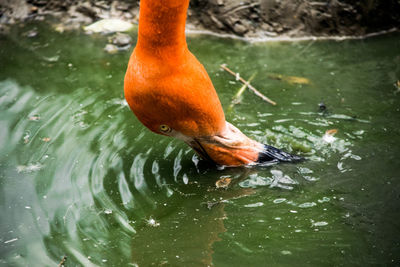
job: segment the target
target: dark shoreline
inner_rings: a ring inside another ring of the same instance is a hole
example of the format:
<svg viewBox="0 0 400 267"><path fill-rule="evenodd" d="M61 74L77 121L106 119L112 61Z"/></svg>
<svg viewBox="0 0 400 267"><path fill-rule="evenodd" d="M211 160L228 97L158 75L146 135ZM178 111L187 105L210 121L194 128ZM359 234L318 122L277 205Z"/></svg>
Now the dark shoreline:
<svg viewBox="0 0 400 267"><path fill-rule="evenodd" d="M226 34L239 37L253 39L294 38L311 37L327 37L350 36L356 37L365 36L373 33L398 30L400 23L400 1L394 0L372 0L358 1L364 3L353 3L349 0L340 1L336 0L318 1L296 0L249 0L245 1L235 0L191 0L188 15L187 28L191 31L205 31L217 34ZM72 0L0 0L0 32L6 33L10 25L20 22L35 20L44 20L49 16L53 17L55 22L62 25L64 29L69 30L77 29L101 19L112 18L117 18L134 23L138 23L139 7L139 1L116 0L100 1L86 0L82 1Z"/></svg>

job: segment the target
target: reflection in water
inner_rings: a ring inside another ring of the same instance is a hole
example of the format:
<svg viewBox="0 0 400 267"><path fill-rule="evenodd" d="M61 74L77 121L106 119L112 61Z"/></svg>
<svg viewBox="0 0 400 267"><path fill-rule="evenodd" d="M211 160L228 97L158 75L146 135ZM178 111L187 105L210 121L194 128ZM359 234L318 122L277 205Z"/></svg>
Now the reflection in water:
<svg viewBox="0 0 400 267"><path fill-rule="evenodd" d="M0 74L0 149L1 213L1 254L0 263L14 266L56 266L64 255L68 256L67 264L89 266L134 266L165 265L169 266L244 265L261 266L266 264L292 266L305 260L312 265L341 264L344 256L355 266L367 262L378 262L375 258L357 259L360 252L369 256L371 238L378 240L385 251L392 251L385 239L367 234L392 227L377 228L375 215L380 202L393 199L386 186L393 190L399 185L394 178L396 171L383 164L371 171L376 155L384 154L394 167L395 157L397 129L391 121L385 121L386 134L392 137L383 146L374 139L380 130L375 129L381 110L377 109L374 116L364 111L365 105L354 92L355 88L366 90L365 77L350 88L325 73L346 76L348 71L360 77L359 68L342 70L344 60L355 56L341 47L358 43L315 43L308 48L308 60L293 56L308 45L303 43L252 45L230 40L200 38L190 42L191 47L206 65L218 90L223 104L227 107L236 88L218 69L221 61L237 61L233 65L252 74L254 70L276 73L301 74L314 81L309 85L286 85L259 74L254 78L279 100L278 107L273 109L249 95L227 115L227 119L238 125L244 133L263 143L267 143L304 156L307 160L299 164L282 164L265 167L213 169L198 158L189 147L178 141L154 135L147 131L134 119L121 94L124 67L129 54L103 55L104 39L75 34L66 42L68 36L58 35L53 38L43 38L38 40L0 39L8 47L16 42L22 43L15 50L2 48L0 55L0 64L10 64ZM323 96L330 113L319 113L317 105ZM335 139L327 141L323 138L326 130L338 129ZM332 84L334 94L320 93L321 89ZM380 177L384 174L388 180L378 186L374 175ZM391 98L385 107L393 108L398 100ZM374 91L369 91L368 101L375 101ZM331 56L335 49L341 50L341 57ZM215 184L220 179L225 179L227 185ZM372 153L363 142L375 147ZM237 57L237 51L246 55L243 59ZM299 65L309 65L310 73ZM38 62L37 70L28 67ZM376 195L362 195L368 190ZM334 101L342 103L332 108ZM385 217L392 220L389 212Z"/></svg>

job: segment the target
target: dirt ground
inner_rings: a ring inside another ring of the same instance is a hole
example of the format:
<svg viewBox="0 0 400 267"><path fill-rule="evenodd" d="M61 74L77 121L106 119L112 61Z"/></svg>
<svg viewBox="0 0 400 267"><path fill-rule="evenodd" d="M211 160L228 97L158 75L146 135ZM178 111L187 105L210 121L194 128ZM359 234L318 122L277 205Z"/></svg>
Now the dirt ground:
<svg viewBox="0 0 400 267"><path fill-rule="evenodd" d="M188 15L188 28L192 30L205 30L219 33L251 38L277 37L330 36L361 36L370 33L394 29L400 25L400 0L365 0L361 1L347 0L317 0L313 1L305 0L191 0ZM138 22L139 6L139 1L133 0L106 0L102 1L88 0L0 0L0 31L6 32L9 25L26 20L44 20L53 17L52 21L62 24L65 28L75 29L103 18L121 18L136 23Z"/></svg>

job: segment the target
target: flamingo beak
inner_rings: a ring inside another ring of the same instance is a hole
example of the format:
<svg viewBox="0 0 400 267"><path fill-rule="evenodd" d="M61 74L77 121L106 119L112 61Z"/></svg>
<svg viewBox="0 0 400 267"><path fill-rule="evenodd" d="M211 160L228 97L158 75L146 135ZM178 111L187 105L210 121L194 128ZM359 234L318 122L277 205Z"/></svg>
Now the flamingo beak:
<svg viewBox="0 0 400 267"><path fill-rule="evenodd" d="M216 135L210 136L196 137L186 141L202 158L221 166L263 165L268 165L275 164L279 162L296 162L302 160L302 158L285 152L271 146L262 144L249 138L234 126L227 122L224 131Z"/></svg>

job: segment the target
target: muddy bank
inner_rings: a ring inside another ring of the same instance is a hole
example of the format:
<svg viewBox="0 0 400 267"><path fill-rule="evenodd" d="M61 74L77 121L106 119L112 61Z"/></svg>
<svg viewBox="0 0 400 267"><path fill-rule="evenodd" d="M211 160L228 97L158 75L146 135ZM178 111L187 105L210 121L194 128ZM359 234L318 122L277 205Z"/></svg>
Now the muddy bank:
<svg viewBox="0 0 400 267"><path fill-rule="evenodd" d="M226 34L233 34L238 36L255 38L287 36L291 37L314 36L360 36L370 33L392 29L400 25L400 1L394 0L368 0L362 1L340 0L313 1L299 0L191 0L188 16L188 28L192 30L204 30ZM20 21L33 20L51 20L62 25L63 29L75 29L101 19L108 18L118 18L135 23L138 23L139 1L108 0L104 1L52 0L0 0L0 31L7 31L7 26Z"/></svg>

